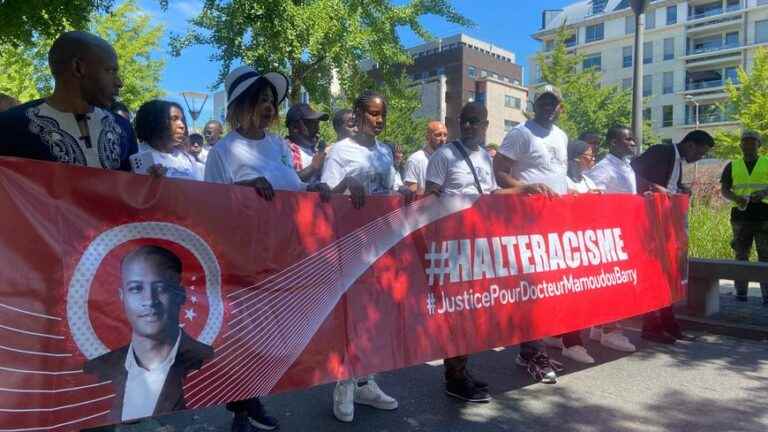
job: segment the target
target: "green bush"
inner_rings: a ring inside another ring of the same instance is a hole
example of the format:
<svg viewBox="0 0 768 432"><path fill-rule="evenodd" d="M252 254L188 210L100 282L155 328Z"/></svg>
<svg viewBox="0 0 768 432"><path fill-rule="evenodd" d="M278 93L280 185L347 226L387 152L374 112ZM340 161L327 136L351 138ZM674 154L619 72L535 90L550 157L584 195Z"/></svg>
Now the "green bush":
<svg viewBox="0 0 768 432"><path fill-rule="evenodd" d="M689 214L689 227L690 242L689 253L691 257L714 259L733 259L733 252L730 246L732 235L730 221L730 207L723 205L716 206L701 202L693 202Z"/></svg>

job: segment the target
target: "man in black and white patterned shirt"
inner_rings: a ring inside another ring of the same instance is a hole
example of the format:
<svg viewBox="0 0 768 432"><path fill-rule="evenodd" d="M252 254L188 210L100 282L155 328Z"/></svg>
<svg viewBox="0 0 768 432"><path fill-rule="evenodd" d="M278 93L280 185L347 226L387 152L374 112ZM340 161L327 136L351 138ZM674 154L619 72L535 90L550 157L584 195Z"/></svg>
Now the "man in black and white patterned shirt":
<svg viewBox="0 0 768 432"><path fill-rule="evenodd" d="M123 84L118 75L118 59L115 51L106 41L90 33L74 31L62 34L57 38L49 52L49 64L55 83L54 92L46 98L28 102L0 114L0 155L64 163L99 168L130 171L129 155L137 152L136 139L128 121L111 113L109 109Z"/></svg>

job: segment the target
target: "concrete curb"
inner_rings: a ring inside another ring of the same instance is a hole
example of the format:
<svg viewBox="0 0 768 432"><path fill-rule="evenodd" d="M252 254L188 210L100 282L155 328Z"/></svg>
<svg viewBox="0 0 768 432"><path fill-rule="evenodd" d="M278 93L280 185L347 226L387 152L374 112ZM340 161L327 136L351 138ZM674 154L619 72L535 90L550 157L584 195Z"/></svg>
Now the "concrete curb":
<svg viewBox="0 0 768 432"><path fill-rule="evenodd" d="M748 339L759 341L768 341L768 328L764 327L745 324L738 324L704 318L695 317L678 313L676 316L683 328L687 330L702 331L731 337Z"/></svg>

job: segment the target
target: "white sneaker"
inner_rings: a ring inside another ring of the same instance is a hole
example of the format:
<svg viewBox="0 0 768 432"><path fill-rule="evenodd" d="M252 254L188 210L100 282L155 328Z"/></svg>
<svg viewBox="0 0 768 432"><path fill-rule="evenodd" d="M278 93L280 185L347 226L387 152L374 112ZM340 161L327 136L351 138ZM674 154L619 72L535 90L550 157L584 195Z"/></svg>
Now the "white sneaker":
<svg viewBox="0 0 768 432"><path fill-rule="evenodd" d="M596 341L600 342L602 339L603 333L602 328L598 327L592 327L590 330L590 339Z"/></svg>
<svg viewBox="0 0 768 432"><path fill-rule="evenodd" d="M351 380L339 381L334 389L333 400L333 412L335 417L342 422L352 422L354 417L354 407L356 380L350 379Z"/></svg>
<svg viewBox="0 0 768 432"><path fill-rule="evenodd" d="M564 347L561 337L548 337L543 339L544 344L549 347L561 349L565 348Z"/></svg>
<svg viewBox="0 0 768 432"><path fill-rule="evenodd" d="M571 347L562 349L562 355L575 361L581 363L591 364L595 362L594 358L589 355L587 351L584 347L580 345L576 345Z"/></svg>
<svg viewBox="0 0 768 432"><path fill-rule="evenodd" d="M601 344L606 347L612 349L619 351L626 352L635 352L636 348L629 340L626 336L624 336L621 330L616 330L609 333L604 333L601 340Z"/></svg>
<svg viewBox="0 0 768 432"><path fill-rule="evenodd" d="M379 387L372 377L369 377L366 384L362 386L355 386L354 391L354 402L359 404L366 405L383 410L393 410L398 408L398 402L393 398L384 393Z"/></svg>

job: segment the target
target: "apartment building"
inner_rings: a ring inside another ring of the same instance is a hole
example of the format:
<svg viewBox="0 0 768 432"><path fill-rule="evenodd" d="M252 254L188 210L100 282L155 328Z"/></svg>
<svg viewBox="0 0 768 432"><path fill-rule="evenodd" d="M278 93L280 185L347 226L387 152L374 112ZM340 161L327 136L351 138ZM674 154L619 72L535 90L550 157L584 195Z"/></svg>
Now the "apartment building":
<svg viewBox="0 0 768 432"><path fill-rule="evenodd" d="M737 71L740 66L750 71L756 48L768 44L768 0L656 0L650 2L645 17L644 69L643 84L647 100L644 110L645 117L651 121L654 130L664 142L676 141L698 126L705 129L730 128L738 126L727 109L721 109L721 104L726 100L725 85L728 81L738 85ZM542 15L542 28L532 36L541 43L541 52L551 51L555 34L564 24L575 33L567 42L568 47L584 56L582 68L597 68L602 72L604 84L631 89L632 85L635 23L629 0L594 0L577 2L561 10L544 11ZM541 72L534 58L530 58L533 86L541 82Z"/></svg>
<svg viewBox="0 0 768 432"><path fill-rule="evenodd" d="M528 90L522 85L523 68L517 64L515 54L492 44L461 34L438 39L419 45L408 50L414 61L405 71L419 88L422 100L422 108L418 115L431 119L443 121L448 127L450 140L459 137L458 117L463 105L472 101L484 102L489 112L489 127L486 142L500 144L508 130L526 119L524 114L528 101ZM371 73L376 74L375 66L370 65Z"/></svg>

